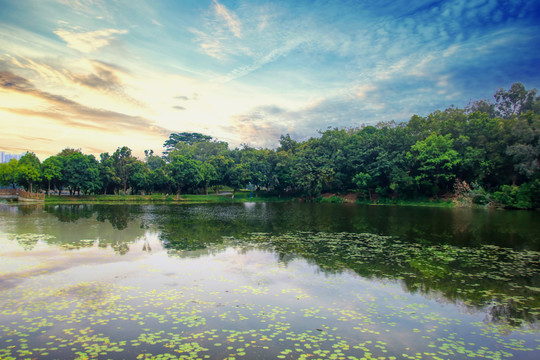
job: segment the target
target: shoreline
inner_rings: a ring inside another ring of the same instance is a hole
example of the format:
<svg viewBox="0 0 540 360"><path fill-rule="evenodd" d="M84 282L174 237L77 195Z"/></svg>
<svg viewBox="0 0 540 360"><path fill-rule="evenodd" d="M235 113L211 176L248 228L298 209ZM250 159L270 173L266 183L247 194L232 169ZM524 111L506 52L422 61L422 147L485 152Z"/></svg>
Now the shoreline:
<svg viewBox="0 0 540 360"><path fill-rule="evenodd" d="M299 197L255 196L250 196L250 192L237 192L233 200L231 194L215 195L217 194L202 195L190 194L180 195L178 199L176 195L165 195L161 194L149 195L98 195L62 196L54 195L45 197L44 204L87 204L91 203L96 204L170 204L215 203L275 202L286 203L300 203L311 202ZM447 200L429 200L425 199L411 200L396 200L382 199L375 203L373 201L358 199L351 201L344 197L335 196L331 198L319 197L312 200L313 203L329 203L366 205L373 206L408 206L431 207L441 207L450 208L457 207L455 203Z"/></svg>

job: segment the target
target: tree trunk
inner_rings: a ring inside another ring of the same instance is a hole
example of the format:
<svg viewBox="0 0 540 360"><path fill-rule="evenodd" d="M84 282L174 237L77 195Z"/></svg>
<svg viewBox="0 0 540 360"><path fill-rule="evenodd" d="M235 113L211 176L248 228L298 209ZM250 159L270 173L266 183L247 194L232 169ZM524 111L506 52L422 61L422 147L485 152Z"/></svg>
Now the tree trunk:
<svg viewBox="0 0 540 360"><path fill-rule="evenodd" d="M32 193L32 182L30 182L30 193Z"/></svg>
<svg viewBox="0 0 540 360"><path fill-rule="evenodd" d="M233 191L231 199L234 199L236 190L237 189L233 189Z"/></svg>
<svg viewBox="0 0 540 360"><path fill-rule="evenodd" d="M205 194L208 195L208 184L205 184Z"/></svg>
<svg viewBox="0 0 540 360"><path fill-rule="evenodd" d="M48 186L47 190L46 195L49 196L50 188L50 180L48 180Z"/></svg>

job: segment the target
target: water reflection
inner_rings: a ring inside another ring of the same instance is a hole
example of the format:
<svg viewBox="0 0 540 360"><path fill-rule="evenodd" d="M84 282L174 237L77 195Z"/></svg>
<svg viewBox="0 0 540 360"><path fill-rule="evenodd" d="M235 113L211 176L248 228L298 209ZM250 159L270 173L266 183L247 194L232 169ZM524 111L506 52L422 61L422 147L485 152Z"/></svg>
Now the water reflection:
<svg viewBox="0 0 540 360"><path fill-rule="evenodd" d="M97 247L104 248L112 248L118 254L127 254L130 250L130 245L145 237L148 227L141 223L145 217L141 217L137 207L116 206L99 206L87 204L83 205L42 205L38 207L32 206L1 206L0 214L4 232L8 238L15 241L28 251L32 250L39 242L60 247L67 250ZM52 215L57 221L55 221L48 215Z"/></svg>
<svg viewBox="0 0 540 360"><path fill-rule="evenodd" d="M189 249L201 248L206 243L214 243L224 236L238 236L253 232L281 233L295 231L370 233L395 236L405 241L426 244L447 244L470 247L491 244L518 249L540 250L540 238L538 234L539 212L511 211L491 211L475 209L456 209L382 206L364 206L333 204L288 204L243 203L245 204L163 205L62 205L45 206L45 211L55 216L62 222L75 222L80 219L89 219L95 217L97 221L108 222L116 229L125 230L130 222L138 222L141 227L157 226L161 231L163 240L168 246ZM19 207L27 215L37 208Z"/></svg>
<svg viewBox="0 0 540 360"><path fill-rule="evenodd" d="M247 203L240 204L185 205L181 206L159 205L55 205L42 207L22 206L2 208L1 217L7 237L31 252L39 241L66 249L77 249L94 247L111 248L119 255L127 255L138 241L142 246L142 251L151 252L155 244L149 241L149 234L154 232L169 255L195 258L223 252L232 246L238 248L272 249L285 267L296 259L304 259L327 274L352 272L366 279L382 279L399 282L408 293L426 296L443 296L446 301L485 311L489 322L520 326L523 322L537 323L540 305L540 256L538 250L538 212L495 212L466 209L436 209L358 206L327 204L275 204Z"/></svg>
<svg viewBox="0 0 540 360"><path fill-rule="evenodd" d="M399 281L409 294L419 293L426 297L435 294L443 295L446 300L453 303L463 303L466 307L487 310L490 322L507 324L513 326L521 326L523 322L536 323L540 314L540 299L537 295L540 291L540 252L520 251L489 245L485 245L478 248L466 248L447 245L428 245L407 243L393 237L386 237L369 234L290 233L278 236L259 234L251 235L251 241L260 241L273 247L284 264L295 259L290 254L301 256L324 271L333 274L353 271L364 278Z"/></svg>

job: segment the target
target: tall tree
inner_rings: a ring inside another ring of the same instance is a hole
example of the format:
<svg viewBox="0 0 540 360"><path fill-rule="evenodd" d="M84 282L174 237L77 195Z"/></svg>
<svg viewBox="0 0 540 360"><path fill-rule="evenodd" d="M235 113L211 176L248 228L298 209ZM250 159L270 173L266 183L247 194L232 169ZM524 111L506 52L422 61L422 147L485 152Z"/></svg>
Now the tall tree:
<svg viewBox="0 0 540 360"><path fill-rule="evenodd" d="M514 82L509 90L499 89L495 94L496 104L495 106L500 115L504 118L509 118L513 116L518 116L528 110L531 110L536 99L537 89L527 90L523 84Z"/></svg>
<svg viewBox="0 0 540 360"><path fill-rule="evenodd" d="M15 178L17 183L23 186L31 192L33 191L32 187L34 183L41 181L41 165L39 160L35 154L31 152L27 152L26 154L22 156L18 163L15 173Z"/></svg>
<svg viewBox="0 0 540 360"><path fill-rule="evenodd" d="M168 175L176 189L177 197L181 194L182 190L188 187L193 187L198 185L202 180L200 171L201 163L185 155L179 154L174 151L168 155L169 162L167 165L167 169Z"/></svg>
<svg viewBox="0 0 540 360"><path fill-rule="evenodd" d="M164 152L165 156L167 154L176 148L178 144L182 144L193 145L198 142L209 142L213 137L199 133L181 132L183 133L172 133L169 135L169 139L165 141L163 146L167 149Z"/></svg>
<svg viewBox="0 0 540 360"><path fill-rule="evenodd" d="M63 163L59 156L52 156L44 160L42 164L42 170L43 176L47 181L47 197L51 189L51 182L56 183L60 182L62 179L62 173Z"/></svg>
<svg viewBox="0 0 540 360"><path fill-rule="evenodd" d="M415 180L428 191L428 195L433 195L449 189L449 184L454 180L455 176L454 169L460 162L458 154L453 147L453 141L449 134L444 136L433 134L424 140L420 141L413 145L406 156L415 162Z"/></svg>
<svg viewBox="0 0 540 360"><path fill-rule="evenodd" d="M15 190L16 184L16 180L15 176L16 170L18 164L18 160L14 159L10 159L9 163L0 163L0 186L12 186Z"/></svg>
<svg viewBox="0 0 540 360"><path fill-rule="evenodd" d="M208 188L211 183L217 180L218 175L216 170L214 166L210 163L206 162L201 164L200 168L201 182L204 186L205 194L208 195Z"/></svg>
<svg viewBox="0 0 540 360"><path fill-rule="evenodd" d="M101 189L101 183L99 174L98 163L93 155L85 155L79 152L74 152L64 157L64 164L62 176L65 180L65 185L69 187L70 193L72 195L76 192L80 194L81 191L86 194L90 193L94 193L100 189Z"/></svg>
<svg viewBox="0 0 540 360"><path fill-rule="evenodd" d="M123 189L123 194L125 195L127 191L128 182L134 170L134 165L137 160L133 155L132 157L132 150L128 147L124 146L118 149L111 155L116 176L119 178Z"/></svg>
<svg viewBox="0 0 540 360"><path fill-rule="evenodd" d="M299 147L300 143L292 139L289 133L285 134L287 135L281 135L279 140L280 146L277 151L291 152L289 153L295 154L296 150Z"/></svg>
<svg viewBox="0 0 540 360"><path fill-rule="evenodd" d="M227 179L226 184L233 188L233 192L232 197L234 199L237 190L241 189L243 187L248 183L250 179L249 170L246 164L240 163L236 163L231 166L227 175Z"/></svg>
<svg viewBox="0 0 540 360"><path fill-rule="evenodd" d="M146 163L139 160L136 160L132 165L132 174L129 181L129 184L133 194L137 194L140 190L146 192L150 190L151 185L150 170Z"/></svg>
<svg viewBox="0 0 540 360"><path fill-rule="evenodd" d="M525 180L530 180L538 176L540 169L540 114L536 114L531 111L519 117L519 119L511 131L514 138L514 144L508 146L506 153L512 157L514 168Z"/></svg>
<svg viewBox="0 0 540 360"><path fill-rule="evenodd" d="M100 153L100 160L98 168L102 187L102 193L106 195L110 188L111 190L115 191L117 187L121 185L121 180L116 174L114 163L114 160L107 151L106 153Z"/></svg>
<svg viewBox="0 0 540 360"><path fill-rule="evenodd" d="M145 162L148 166L148 167L151 171L155 171L156 169L164 167L166 163L164 159L156 155L155 155L153 150L146 150L144 151L145 155Z"/></svg>
<svg viewBox="0 0 540 360"><path fill-rule="evenodd" d="M229 153L225 153L223 154L210 157L207 162L215 168L216 172L216 177L213 183L217 195L219 192L219 185L225 184L227 181L227 177L231 169L234 165L234 162Z"/></svg>
<svg viewBox="0 0 540 360"><path fill-rule="evenodd" d="M324 186L330 183L335 172L331 164L326 161L317 150L316 141L314 138L309 141L298 148L294 161L292 172L293 183L295 188L302 194L312 199L321 194Z"/></svg>

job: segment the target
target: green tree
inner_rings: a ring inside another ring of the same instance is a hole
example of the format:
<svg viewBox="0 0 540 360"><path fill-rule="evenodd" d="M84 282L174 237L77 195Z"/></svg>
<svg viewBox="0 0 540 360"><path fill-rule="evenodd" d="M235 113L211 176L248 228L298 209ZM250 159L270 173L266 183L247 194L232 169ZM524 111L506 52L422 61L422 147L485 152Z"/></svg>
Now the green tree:
<svg viewBox="0 0 540 360"><path fill-rule="evenodd" d="M185 155L180 154L174 151L171 151L168 156L169 162L167 165L167 172L172 184L176 188L177 198L181 194L182 190L191 187L197 186L202 180L200 169L201 167L201 163Z"/></svg>
<svg viewBox="0 0 540 360"><path fill-rule="evenodd" d="M364 191L368 192L371 200L375 200L379 196L385 196L410 195L411 179L407 172L407 161L404 155L414 142L406 127L392 122L380 123L375 126L368 126L351 135L344 150L346 158L349 164L348 168L343 167L341 171L347 175L346 179L350 178L355 186Z"/></svg>
<svg viewBox="0 0 540 360"><path fill-rule="evenodd" d="M205 162L211 158L217 156L225 155L229 153L228 145L226 142L216 141L198 141L191 145L193 159L200 161Z"/></svg>
<svg viewBox="0 0 540 360"><path fill-rule="evenodd" d="M106 195L110 189L115 193L115 188L121 185L121 180L116 174L114 163L114 159L107 152L100 154L100 160L98 168L99 170L99 175L102 187L101 192Z"/></svg>
<svg viewBox="0 0 540 360"><path fill-rule="evenodd" d="M218 174L215 168L211 163L207 162L201 164L200 169L201 181L204 187L205 193L207 196L208 194L208 188L209 186L212 182L217 180L218 176Z"/></svg>
<svg viewBox="0 0 540 360"><path fill-rule="evenodd" d="M463 133L462 137L456 139L455 148L460 154L463 162L455 173L464 180L468 179L482 183L489 187L496 187L511 181L514 172L513 169L511 159L506 153L508 145L511 141L512 133L512 129L516 120L515 118L510 119L492 118L486 113L476 112L468 115L467 122L467 126Z"/></svg>
<svg viewBox="0 0 540 360"><path fill-rule="evenodd" d="M292 170L294 161L292 152L279 151L274 153L274 163L272 175L272 179L271 183L275 189L281 193L292 191L293 187L293 181Z"/></svg>
<svg viewBox="0 0 540 360"><path fill-rule="evenodd" d="M158 156L154 155L154 151L152 150L146 150L144 151L145 155L145 162L150 170L154 171L159 168L163 168L166 164L165 160L162 158Z"/></svg>
<svg viewBox="0 0 540 360"><path fill-rule="evenodd" d="M329 129L321 133L321 137L315 141L309 142L310 146L317 155L319 162L327 164L324 166L332 169L332 175L324 185L329 189L341 191L351 187L351 179L353 175L353 170L351 164L350 157L351 153L348 145L351 139L351 134L348 130L334 128L336 129Z"/></svg>
<svg viewBox="0 0 540 360"><path fill-rule="evenodd" d="M453 141L449 134L444 136L433 134L424 140L415 143L407 154L408 158L413 160L415 164L415 179L419 185L431 190L430 195L439 193L441 191L447 191L449 185L456 177L453 170L460 162L458 154L453 148Z"/></svg>
<svg viewBox="0 0 540 360"><path fill-rule="evenodd" d="M116 176L119 178L123 189L123 194L125 195L127 191L128 182L134 170L134 165L138 159L132 156L132 152L130 148L125 146L118 149L111 155Z"/></svg>
<svg viewBox="0 0 540 360"><path fill-rule="evenodd" d="M172 184L171 180L167 174L167 170L168 170L166 166L155 169L149 173L149 187L151 191L159 192L163 193L166 192L170 192L170 188Z"/></svg>
<svg viewBox="0 0 540 360"><path fill-rule="evenodd" d="M312 139L298 148L297 154L296 154L292 171L292 175L294 187L303 195L308 197L311 199L321 194L323 187L331 181L334 174L334 170L330 164L316 151L315 147L309 146L316 142L316 141Z"/></svg>
<svg viewBox="0 0 540 360"><path fill-rule="evenodd" d="M527 90L523 84L514 82L509 90L499 89L495 94L496 103L495 105L496 109L503 118L508 118L519 115L533 108L533 103L537 100L536 95L537 89Z"/></svg>
<svg viewBox="0 0 540 360"><path fill-rule="evenodd" d="M287 135L281 135L279 140L280 146L277 151L282 151L292 153L290 154L295 154L296 150L299 146L299 142L296 141L291 138L290 134L285 134Z"/></svg>
<svg viewBox="0 0 540 360"><path fill-rule="evenodd" d="M97 159L92 155L85 155L79 152L74 152L64 157L64 164L62 176L65 180L65 183L69 188L71 196L76 192L80 194L82 192L87 194L94 193L102 188Z"/></svg>
<svg viewBox="0 0 540 360"><path fill-rule="evenodd" d="M16 159L10 159L9 163L0 163L0 186L12 186L15 190L16 184L16 180L15 175L18 162Z"/></svg>
<svg viewBox="0 0 540 360"><path fill-rule="evenodd" d="M31 152L27 152L26 154L22 156L18 163L15 173L15 177L16 181L19 185L24 186L27 190L31 192L33 191L32 187L34 183L41 181L41 165L39 160L35 154Z"/></svg>
<svg viewBox="0 0 540 360"><path fill-rule="evenodd" d="M493 118L497 116L497 112L495 108L495 104L491 103L489 100L478 100L471 103L467 106L465 110L467 114L471 114L476 112L478 113L482 113L486 114L491 118Z"/></svg>
<svg viewBox="0 0 540 360"><path fill-rule="evenodd" d="M219 192L219 185L224 185L227 181L227 177L231 169L234 165L234 162L229 153L212 156L208 159L208 163L213 166L216 171L216 179L212 182L215 187L216 194L220 193Z"/></svg>
<svg viewBox="0 0 540 360"><path fill-rule="evenodd" d="M539 176L540 164L540 114L536 114L531 111L519 117L516 124L511 131L515 142L507 147L506 154L511 155L514 168L525 180L530 180Z"/></svg>
<svg viewBox="0 0 540 360"><path fill-rule="evenodd" d="M226 184L233 188L232 200L234 198L237 190L242 188L249 182L250 178L249 170L246 164L240 163L236 163L232 165L227 175L227 180Z"/></svg>
<svg viewBox="0 0 540 360"><path fill-rule="evenodd" d="M68 156L74 153L82 153L81 149L69 148L64 148L61 152L56 155L59 156Z"/></svg>
<svg viewBox="0 0 540 360"><path fill-rule="evenodd" d="M43 178L47 180L47 194L48 196L51 189L51 183L59 183L62 179L62 174L63 162L59 156L52 156L44 160L42 164L42 168Z"/></svg>
<svg viewBox="0 0 540 360"><path fill-rule="evenodd" d="M213 137L199 133L181 132L183 133L171 133L168 140L165 141L163 146L167 149L164 152L164 154L169 154L172 150L176 149L179 144L193 145L199 142L209 142Z"/></svg>
<svg viewBox="0 0 540 360"><path fill-rule="evenodd" d="M151 189L151 185L150 170L146 163L139 160L136 160L132 165L132 174L129 181L129 185L131 188L133 194L137 194L139 191L143 191L147 192Z"/></svg>
<svg viewBox="0 0 540 360"><path fill-rule="evenodd" d="M245 170L247 178L244 184L250 184L255 187L256 193L262 188L268 189L272 178L273 166L271 159L272 151L267 149L256 149L245 145L240 149L235 149L231 155L237 164L241 164L245 165Z"/></svg>

